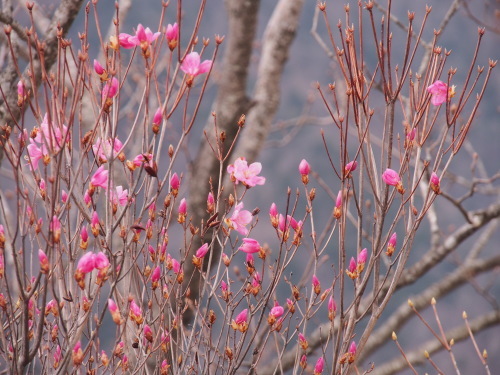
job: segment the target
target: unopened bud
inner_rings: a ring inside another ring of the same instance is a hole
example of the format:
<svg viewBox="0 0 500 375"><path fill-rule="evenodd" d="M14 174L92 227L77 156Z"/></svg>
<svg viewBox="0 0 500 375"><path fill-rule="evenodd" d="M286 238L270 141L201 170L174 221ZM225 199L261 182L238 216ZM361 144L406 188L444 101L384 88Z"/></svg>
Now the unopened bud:
<svg viewBox="0 0 500 375"><path fill-rule="evenodd" d="M392 335L392 340L396 341L397 340L397 336L395 332L393 330Z"/></svg>

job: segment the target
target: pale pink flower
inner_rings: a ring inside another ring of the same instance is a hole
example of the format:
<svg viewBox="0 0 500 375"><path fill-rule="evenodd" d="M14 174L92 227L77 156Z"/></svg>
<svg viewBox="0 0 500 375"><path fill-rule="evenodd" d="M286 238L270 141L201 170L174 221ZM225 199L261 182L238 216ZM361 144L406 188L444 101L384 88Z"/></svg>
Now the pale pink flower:
<svg viewBox="0 0 500 375"><path fill-rule="evenodd" d="M431 95L431 103L436 106L440 105L444 103L448 100L449 101L455 94L455 86L450 87L445 83L439 80L437 80L426 89Z"/></svg>
<svg viewBox="0 0 500 375"><path fill-rule="evenodd" d="M209 249L208 244L209 243L205 243L197 250L195 256L199 258L203 258L207 253Z"/></svg>
<svg viewBox="0 0 500 375"><path fill-rule="evenodd" d="M53 152L58 152L61 148L63 144L63 132L65 136L67 132L67 126L63 125L62 129L49 122L48 118L48 114L46 113L42 122L40 125L40 130L34 138L36 142L45 146Z"/></svg>
<svg viewBox="0 0 500 375"><path fill-rule="evenodd" d="M102 101L105 102L109 99L111 99L117 95L119 87L119 83L117 79L113 76L112 79L106 83L102 91Z"/></svg>
<svg viewBox="0 0 500 375"><path fill-rule="evenodd" d="M237 231L243 235L247 235L249 231L246 227L252 220L252 216L251 212L247 210L243 210L244 206L243 201L235 206L234 211L231 218L224 219L229 228L233 229Z"/></svg>
<svg viewBox="0 0 500 375"><path fill-rule="evenodd" d="M322 373L324 368L324 358L322 357L320 357L317 361L315 365L314 371L314 375L318 375Z"/></svg>
<svg viewBox="0 0 500 375"><path fill-rule="evenodd" d="M166 33L166 38L169 43L169 47L170 46L170 42L175 41L177 42L178 38L178 24L176 23L172 24L168 24L167 26Z"/></svg>
<svg viewBox="0 0 500 375"><path fill-rule="evenodd" d="M114 191L111 192L111 198L113 203L121 206L125 206L128 202L128 190L123 188L121 185L115 187L116 192Z"/></svg>
<svg viewBox="0 0 500 375"><path fill-rule="evenodd" d="M21 106L26 98L27 97L25 88L24 84L22 80L20 80L17 85L18 101L18 105Z"/></svg>
<svg viewBox="0 0 500 375"><path fill-rule="evenodd" d="M144 164L148 163L149 160L152 160L153 156L153 155L149 153L150 154L140 154L135 157L132 162L135 167L139 167L143 165Z"/></svg>
<svg viewBox="0 0 500 375"><path fill-rule="evenodd" d="M260 251L260 245L257 240L250 238L243 238L243 243L239 248L239 250L244 252L248 254L251 254L256 253Z"/></svg>
<svg viewBox="0 0 500 375"><path fill-rule="evenodd" d="M46 150L44 146L40 147L32 140L34 139L30 139L30 143L27 147L27 150L29 158L25 158L28 160L31 170L37 170L38 168L39 161L44 158L47 154Z"/></svg>
<svg viewBox="0 0 500 375"><path fill-rule="evenodd" d="M304 159L303 158L299 165L299 170L300 174L304 176L309 174L311 169L309 163Z"/></svg>
<svg viewBox="0 0 500 375"><path fill-rule="evenodd" d="M201 74L205 73L209 71L212 65L212 60L205 60L200 63L200 55L196 52L190 52L185 58L181 65L181 70L185 73L190 75L194 77Z"/></svg>
<svg viewBox="0 0 500 375"><path fill-rule="evenodd" d="M104 141L97 137L96 143L92 146L94 153L100 162L103 163L107 162L109 158L113 157L114 159L118 155L121 150L124 144L117 138L112 139L110 138Z"/></svg>
<svg viewBox="0 0 500 375"><path fill-rule="evenodd" d="M248 187L252 187L258 185L263 185L265 182L265 178L257 175L261 172L262 166L260 162L253 163L249 166L246 160L242 156L235 161L234 165L229 165L226 172L230 173L232 180L236 183L241 182Z"/></svg>
<svg viewBox="0 0 500 375"><path fill-rule="evenodd" d="M133 38L133 36L129 34L124 33L120 33L118 37L118 39L120 46L127 49L133 48L137 45L133 42L129 40L132 38Z"/></svg>
<svg viewBox="0 0 500 375"><path fill-rule="evenodd" d="M382 178L385 183L389 185L396 186L400 183L401 179L399 175L396 171L393 170L388 168L382 175Z"/></svg>
<svg viewBox="0 0 500 375"><path fill-rule="evenodd" d="M105 189L107 189L108 181L108 170L104 169L104 167L102 164L96 171L92 177L90 182L92 186L97 187L101 187Z"/></svg>

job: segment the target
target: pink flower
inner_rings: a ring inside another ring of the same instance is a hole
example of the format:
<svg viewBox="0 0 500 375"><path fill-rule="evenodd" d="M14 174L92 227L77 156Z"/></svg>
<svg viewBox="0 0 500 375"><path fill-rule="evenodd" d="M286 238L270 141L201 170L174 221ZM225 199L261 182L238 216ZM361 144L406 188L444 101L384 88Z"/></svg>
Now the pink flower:
<svg viewBox="0 0 500 375"><path fill-rule="evenodd" d="M303 158L299 165L299 171L302 176L305 176L309 174L311 169L309 163L304 159Z"/></svg>
<svg viewBox="0 0 500 375"><path fill-rule="evenodd" d="M275 305L271 310L269 314L275 318L278 318L282 316L284 312L284 308L283 307L279 305Z"/></svg>
<svg viewBox="0 0 500 375"><path fill-rule="evenodd" d="M237 231L243 235L247 235L249 231L246 227L252 220L252 216L251 212L247 210L243 210L244 204L241 202L235 206L235 208L231 218L226 218L225 221L229 228L233 229Z"/></svg>
<svg viewBox="0 0 500 375"><path fill-rule="evenodd" d="M151 343L153 340L153 333L149 325L145 324L143 330L144 338Z"/></svg>
<svg viewBox="0 0 500 375"><path fill-rule="evenodd" d="M321 287L320 282L316 275L313 275L312 280L312 282L313 288L316 294L319 294L321 291Z"/></svg>
<svg viewBox="0 0 500 375"><path fill-rule="evenodd" d="M209 192L207 198L207 210L209 213L213 213L215 209L215 202L214 197L212 193L213 192Z"/></svg>
<svg viewBox="0 0 500 375"><path fill-rule="evenodd" d="M337 309L336 303L334 298L332 297L334 296L330 296L330 298L328 304L328 308L329 312L335 312Z"/></svg>
<svg viewBox="0 0 500 375"><path fill-rule="evenodd" d="M153 270L152 274L152 278L151 279L153 283L158 283L160 279L161 275L161 270L160 266L158 266Z"/></svg>
<svg viewBox="0 0 500 375"><path fill-rule="evenodd" d="M436 106L440 105L444 103L448 100L449 101L455 94L455 86L450 87L445 83L439 80L438 80L428 87L427 86L427 90L431 95L431 103Z"/></svg>
<svg viewBox="0 0 500 375"><path fill-rule="evenodd" d="M350 354L355 355L357 350L357 347L355 341L352 341L349 348L349 352Z"/></svg>
<svg viewBox="0 0 500 375"><path fill-rule="evenodd" d="M197 250L195 256L199 258L203 258L207 253L209 249L208 244L209 243L205 243Z"/></svg>
<svg viewBox="0 0 500 375"><path fill-rule="evenodd" d="M160 32L153 33L147 26L146 30L140 23L137 28L135 36L131 36L128 40L129 42L141 47L143 51L147 50L152 43L160 36Z"/></svg>
<svg viewBox="0 0 500 375"><path fill-rule="evenodd" d="M36 170L38 169L38 164L41 159L45 159L45 156L48 155L45 146L40 147L32 140L34 139L30 139L30 143L27 147L28 156L29 156L27 159L29 163L31 169Z"/></svg>
<svg viewBox="0 0 500 375"><path fill-rule="evenodd" d="M436 194L440 194L440 180L436 173L434 172L433 171L430 180L430 187Z"/></svg>
<svg viewBox="0 0 500 375"><path fill-rule="evenodd" d="M110 157L115 158L119 153L123 147L123 143L117 138L112 139L110 138L104 141L97 137L96 143L92 147L94 152L100 163L106 163Z"/></svg>
<svg viewBox="0 0 500 375"><path fill-rule="evenodd" d="M243 243L239 248L239 250L244 252L248 254L251 254L256 253L260 251L260 245L257 240L250 238L243 238Z"/></svg>
<svg viewBox="0 0 500 375"><path fill-rule="evenodd" d="M344 171L345 175L348 176L350 175L350 173L356 170L358 164L357 161L352 161L347 164L346 165Z"/></svg>
<svg viewBox="0 0 500 375"><path fill-rule="evenodd" d="M315 365L314 371L314 375L318 375L322 373L324 368L324 358L322 357L320 357L317 361Z"/></svg>
<svg viewBox="0 0 500 375"><path fill-rule="evenodd" d="M50 266L48 258L44 251L41 249L39 249L38 254L39 262L40 264L40 268L41 272L47 274L49 271L50 270Z"/></svg>
<svg viewBox="0 0 500 375"><path fill-rule="evenodd" d="M395 231L391 236L388 242L388 243L386 254L391 257L394 252L397 244L397 235Z"/></svg>
<svg viewBox="0 0 500 375"><path fill-rule="evenodd" d="M107 268L110 264L110 263L107 257L103 252L99 252L99 253L95 255L94 260L95 268L99 269L100 270Z"/></svg>
<svg viewBox="0 0 500 375"><path fill-rule="evenodd" d="M61 231L61 224L59 220L55 214L52 219L50 224L50 228L53 233L53 236L54 242L58 243L60 241Z"/></svg>
<svg viewBox="0 0 500 375"><path fill-rule="evenodd" d="M77 271L79 271L84 274L91 272L95 267L95 256L93 253L89 252L83 255L80 259L77 266Z"/></svg>
<svg viewBox="0 0 500 375"><path fill-rule="evenodd" d="M402 184L401 179L399 175L396 171L393 170L388 168L382 175L382 178L385 183L389 185L395 186L399 193L404 194L405 190Z"/></svg>
<svg viewBox="0 0 500 375"><path fill-rule="evenodd" d="M234 321L238 324L246 323L248 318L248 309L245 309L239 313L236 317Z"/></svg>
<svg viewBox="0 0 500 375"><path fill-rule="evenodd" d="M179 32L177 23L172 24L168 24L167 26L166 33L166 37L170 50L171 50L175 49L178 43L178 36Z"/></svg>
<svg viewBox="0 0 500 375"><path fill-rule="evenodd" d="M61 148L63 144L63 134L66 135L67 131L67 126L63 125L62 130L57 126L53 123L49 123L48 114L46 113L42 122L40 125L40 131L38 131L36 136L35 141L45 146L53 152L58 152Z"/></svg>
<svg viewBox="0 0 500 375"><path fill-rule="evenodd" d="M160 106L155 113L153 119L153 125L159 125L162 121L162 109Z"/></svg>
<svg viewBox="0 0 500 375"><path fill-rule="evenodd" d="M128 49L133 48L136 46L135 42L129 40L134 37L133 36L129 34L124 33L120 33L118 37L118 40L121 47Z"/></svg>
<svg viewBox="0 0 500 375"><path fill-rule="evenodd" d="M90 182L92 186L97 187L101 187L105 189L107 189L108 181L108 170L105 170L103 165L102 164L97 170L92 177Z"/></svg>
<svg viewBox="0 0 500 375"><path fill-rule="evenodd" d="M99 62L98 60L94 59L93 64L95 72L100 76L104 74L105 72L105 70Z"/></svg>
<svg viewBox="0 0 500 375"><path fill-rule="evenodd" d="M252 187L258 185L263 185L265 182L265 177L257 176L261 171L262 167L261 163L252 163L249 167L246 160L242 156L235 161L234 165L228 165L227 172L231 174L231 179L236 183L241 182L248 187Z"/></svg>
<svg viewBox="0 0 500 375"><path fill-rule="evenodd" d="M111 99L117 95L119 87L119 82L114 76L111 80L106 83L102 91L102 101L105 102L109 99Z"/></svg>
<svg viewBox="0 0 500 375"><path fill-rule="evenodd" d="M185 58L180 67L183 72L192 76L193 77L205 73L209 71L212 65L212 60L205 60L200 64L200 55L196 52L190 52Z"/></svg>
<svg viewBox="0 0 500 375"><path fill-rule="evenodd" d="M365 247L359 254L357 257L357 262L358 264L362 264L366 263L367 257L367 250Z"/></svg>
<svg viewBox="0 0 500 375"><path fill-rule="evenodd" d="M116 193L112 191L111 193L111 197L113 204L118 204L121 206L125 206L128 202L128 191L127 189L123 189L122 185L115 187Z"/></svg>
<svg viewBox="0 0 500 375"><path fill-rule="evenodd" d="M182 198L179 205L178 212L180 214L186 215L187 211L187 203L185 198Z"/></svg>
<svg viewBox="0 0 500 375"><path fill-rule="evenodd" d="M62 359L62 353L60 345L57 345L57 346L54 353L53 358L54 358L54 362L53 367L56 369L59 365L59 364Z"/></svg>
<svg viewBox="0 0 500 375"><path fill-rule="evenodd" d="M172 190L177 191L180 187L180 179L176 172L171 176L170 181L170 186ZM174 195L176 195L175 193Z"/></svg>

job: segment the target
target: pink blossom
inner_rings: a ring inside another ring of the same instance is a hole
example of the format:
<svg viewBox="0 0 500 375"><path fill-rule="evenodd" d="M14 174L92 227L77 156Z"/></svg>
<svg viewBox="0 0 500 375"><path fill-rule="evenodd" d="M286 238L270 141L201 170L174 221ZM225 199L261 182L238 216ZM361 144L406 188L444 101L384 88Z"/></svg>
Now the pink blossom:
<svg viewBox="0 0 500 375"><path fill-rule="evenodd" d="M129 42L141 47L144 51L160 36L160 32L153 33L149 28L150 27L144 28L141 23L138 25L135 36L131 36L128 40Z"/></svg>
<svg viewBox="0 0 500 375"><path fill-rule="evenodd" d="M439 80L437 80L426 89L431 95L431 103L436 106L440 105L444 103L448 100L449 101L455 94L455 86L450 87L445 83Z"/></svg>
<svg viewBox="0 0 500 375"><path fill-rule="evenodd" d="M248 254L251 254L256 253L260 251L260 245L257 240L250 238L243 238L243 243L239 248L239 250L244 252Z"/></svg>
<svg viewBox="0 0 500 375"><path fill-rule="evenodd" d="M160 106L156 111L153 117L153 125L159 125L162 121L162 109Z"/></svg>
<svg viewBox="0 0 500 375"><path fill-rule="evenodd" d="M180 187L180 179L176 172L171 176L170 181L170 186L172 190L178 190Z"/></svg>
<svg viewBox="0 0 500 375"><path fill-rule="evenodd" d="M117 138L112 139L110 138L104 141L97 137L96 143L92 146L94 153L100 162L103 163L107 162L109 158L115 158L119 153L123 147L123 143Z"/></svg>
<svg viewBox="0 0 500 375"><path fill-rule="evenodd" d="M358 264L362 264L366 263L367 257L368 256L367 249L365 248L358 254L357 258L357 262Z"/></svg>
<svg viewBox="0 0 500 375"><path fill-rule="evenodd" d="M95 264L95 268L99 269L100 270L107 268L110 264L110 263L107 257L103 252L100 252L95 255L94 260Z"/></svg>
<svg viewBox="0 0 500 375"><path fill-rule="evenodd" d="M31 169L36 170L38 169L38 165L40 160L44 158L47 153L45 146L40 147L32 140L34 139L30 139L30 143L27 147L28 156L29 156L27 159L29 163Z"/></svg>
<svg viewBox="0 0 500 375"><path fill-rule="evenodd" d="M95 267L95 255L90 252L86 252L80 259L77 265L77 271L78 271L84 274L91 272Z"/></svg>
<svg viewBox="0 0 500 375"><path fill-rule="evenodd" d="M84 196L84 201L87 206L89 206L91 202L91 197L88 190L86 190Z"/></svg>
<svg viewBox="0 0 500 375"><path fill-rule="evenodd" d="M247 235L249 231L246 227L252 220L252 216L251 212L247 210L243 210L244 204L241 202L235 206L233 214L232 214L231 218L224 219L229 228L233 229L237 231L243 235Z"/></svg>
<svg viewBox="0 0 500 375"><path fill-rule="evenodd" d="M223 292L227 292L228 290L228 286L226 282L222 280L221 281L221 289Z"/></svg>
<svg viewBox="0 0 500 375"><path fill-rule="evenodd" d="M299 165L299 170L300 174L304 176L309 174L311 169L309 163L304 159L303 158Z"/></svg>
<svg viewBox="0 0 500 375"><path fill-rule="evenodd" d="M108 299L108 308L111 313L114 314L118 312L118 307L115 302L111 299Z"/></svg>
<svg viewBox="0 0 500 375"><path fill-rule="evenodd" d="M174 272L174 273L178 274L182 272L181 265L175 258L172 258L172 268Z"/></svg>
<svg viewBox="0 0 500 375"><path fill-rule="evenodd" d="M314 371L314 375L318 375L322 373L324 368L324 358L322 357L320 357L317 361L315 365Z"/></svg>
<svg viewBox="0 0 500 375"><path fill-rule="evenodd" d="M172 24L168 24L167 26L166 33L166 38L170 47L170 43L173 41L177 42L178 38L178 27L177 23Z"/></svg>
<svg viewBox="0 0 500 375"><path fill-rule="evenodd" d="M187 212L187 203L185 198L182 198L179 205L178 212L180 214L181 214L185 215Z"/></svg>
<svg viewBox="0 0 500 375"><path fill-rule="evenodd" d="M388 168L382 175L382 178L385 183L389 185L396 186L400 183L401 179L399 175L396 171L393 170Z"/></svg>
<svg viewBox="0 0 500 375"><path fill-rule="evenodd" d="M353 355L355 355L357 351L357 346L355 342L356 341L352 341L349 348L349 353Z"/></svg>
<svg viewBox="0 0 500 375"><path fill-rule="evenodd" d="M105 189L107 189L108 181L108 170L105 170L103 165L96 170L96 171L92 177L90 182L92 186L97 187L101 187Z"/></svg>
<svg viewBox="0 0 500 375"><path fill-rule="evenodd" d="M40 265L40 269L42 273L48 273L50 269L50 266L48 258L44 251L41 249L39 249L38 254L39 261Z"/></svg>
<svg viewBox="0 0 500 375"><path fill-rule="evenodd" d="M229 165L226 172L230 173L232 179L235 183L242 182L245 186L249 187L253 187L257 185L263 185L265 182L265 178L261 176L256 176L261 172L262 166L260 162L253 163L249 166L246 160L242 156L235 161L234 165Z"/></svg>
<svg viewBox="0 0 500 375"><path fill-rule="evenodd" d="M52 123L49 123L49 118L47 113L46 113L42 122L40 125L40 130L35 137L35 141L45 146L53 152L58 152L61 148L63 144L63 133L66 134L68 130L67 126L63 125L62 129Z"/></svg>
<svg viewBox="0 0 500 375"><path fill-rule="evenodd" d="M160 266L156 266L152 273L152 277L151 279L153 283L157 283L160 279L161 275L161 270Z"/></svg>
<svg viewBox="0 0 500 375"><path fill-rule="evenodd" d="M195 256L199 258L203 258L207 253L209 249L208 244L209 243L205 243L197 250Z"/></svg>
<svg viewBox="0 0 500 375"><path fill-rule="evenodd" d="M149 325L145 324L143 330L144 337L147 341L152 342L153 340L153 333Z"/></svg>
<svg viewBox="0 0 500 375"><path fill-rule="evenodd" d="M121 206L125 206L128 202L128 189L122 189L124 188L120 185L115 188L116 192L116 193L112 191L111 196L112 201L114 204L118 204Z"/></svg>
<svg viewBox="0 0 500 375"><path fill-rule="evenodd" d="M120 33L118 37L118 39L120 46L127 49L133 48L137 45L133 42L129 40L132 38L133 38L133 36L129 34L124 33Z"/></svg>
<svg viewBox="0 0 500 375"><path fill-rule="evenodd" d="M349 265L349 272L354 273L356 271L357 265L356 261L353 256L352 258L351 256L351 259Z"/></svg>
<svg viewBox="0 0 500 375"><path fill-rule="evenodd" d="M335 312L337 309L336 303L334 298L332 297L334 296L330 296L330 298L328 304L328 310L331 312Z"/></svg>
<svg viewBox="0 0 500 375"><path fill-rule="evenodd" d="M61 193L61 201L64 203L66 203L68 199L68 193L64 190L62 190Z"/></svg>
<svg viewBox="0 0 500 375"><path fill-rule="evenodd" d="M430 186L433 191L437 194L440 194L440 180L436 173L434 172L432 172L430 180Z"/></svg>
<svg viewBox="0 0 500 375"><path fill-rule="evenodd" d="M245 309L239 313L234 320L237 325L238 323L238 325L246 323L248 318L248 309Z"/></svg>
<svg viewBox="0 0 500 375"><path fill-rule="evenodd" d="M191 52L186 56L181 65L181 70L185 73L190 75L194 77L201 74L205 73L209 71L212 65L212 60L205 60L200 63L200 55L196 52Z"/></svg>
<svg viewBox="0 0 500 375"><path fill-rule="evenodd" d="M352 161L347 164L346 165L344 171L346 176L350 175L349 174L357 169L357 165L358 165L357 161Z"/></svg>
<svg viewBox="0 0 500 375"><path fill-rule="evenodd" d="M99 62L98 60L94 59L93 64L94 69L96 73L100 76L104 74L105 72L105 70Z"/></svg>
<svg viewBox="0 0 500 375"><path fill-rule="evenodd" d="M140 154L135 157L132 162L135 167L139 167L149 162L149 160L152 160L153 156L150 152L149 154Z"/></svg>
<svg viewBox="0 0 500 375"><path fill-rule="evenodd" d="M279 305L275 305L271 310L269 314L275 318L278 318L282 316L284 312L284 308L283 307Z"/></svg>
<svg viewBox="0 0 500 375"><path fill-rule="evenodd" d="M132 300L130 303L130 308L129 306L130 311L130 315L131 314L136 317L141 317L142 315L142 311L140 307L135 303L135 300Z"/></svg>
<svg viewBox="0 0 500 375"><path fill-rule="evenodd" d="M390 256L394 253L397 243L397 235L395 231L391 236L388 242L388 244L386 253L389 257Z"/></svg>
<svg viewBox="0 0 500 375"><path fill-rule="evenodd" d="M119 83L117 79L113 76L112 79L106 83L102 91L101 98L102 96L102 101L105 102L109 99L113 98L117 95L119 87Z"/></svg>
<svg viewBox="0 0 500 375"><path fill-rule="evenodd" d="M207 198L207 210L209 213L213 213L215 209L215 200L213 195L212 192L209 192Z"/></svg>

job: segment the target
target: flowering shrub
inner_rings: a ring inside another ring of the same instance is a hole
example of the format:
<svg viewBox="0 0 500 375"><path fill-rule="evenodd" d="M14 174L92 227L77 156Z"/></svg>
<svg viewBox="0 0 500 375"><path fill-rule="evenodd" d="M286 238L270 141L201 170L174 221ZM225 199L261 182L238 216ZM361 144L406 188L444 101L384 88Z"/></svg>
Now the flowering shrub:
<svg viewBox="0 0 500 375"><path fill-rule="evenodd" d="M156 27L139 25L128 35L116 24L115 33L102 43L103 56L91 56L87 45L90 29L82 30L82 51L67 53L71 43L61 37L57 66L38 83L29 74L17 83L17 104L26 115L10 121L1 140L13 198L0 204L0 313L2 317L2 366L20 372L65 373L71 369L99 373L155 371L162 374L257 372L261 374L291 371L317 374L371 371L361 356L374 348L369 339L404 275L417 230L432 211L433 202L442 191L441 180L465 139L495 63L491 61L483 87L469 115L464 107L479 81L451 87L439 80L446 60L435 41L426 73L418 76L412 74L413 49L407 47L400 70L392 71L390 47L376 52L377 66L370 74L357 70L366 64L353 42L358 36L353 25L339 41L332 37L346 89L329 84L333 100L326 99L320 84L317 88L331 117L331 125L338 136L335 146L325 141L325 148L338 147L339 158L330 157L334 182L325 188L332 200L316 202L316 188L324 185L313 162L303 160L293 169L300 192L293 201L290 189L283 197L262 197L262 205L268 204L270 224L260 210L244 210L247 193L277 182L262 164L231 153L242 134L229 141L224 133L208 140L220 170L207 181L187 181L180 155L192 133L199 131L195 123L223 38L199 41L195 34L187 40L181 38L182 25L163 6L162 19L173 23ZM197 218L186 184L205 184L203 215ZM375 111L383 113L381 156L377 158L373 141L380 130L372 124ZM324 225L315 221L315 211L328 210L330 219ZM394 113L401 106L405 129L396 129ZM369 98L382 95L385 105L373 110ZM330 30L324 2L318 5ZM422 158L423 150L432 154L432 164ZM373 2L365 5L373 23ZM133 78L136 72L143 72L138 86ZM67 71L61 67L75 66L74 56L78 56L76 69ZM247 127L243 116L234 127ZM454 70L449 70L447 82L453 82ZM265 230L273 232L271 239L263 238ZM438 338L451 353L447 339ZM373 82L378 81L382 91L375 90ZM404 145L394 135L401 132ZM297 275L295 261L302 263ZM345 96L346 106L336 99Z"/></svg>

